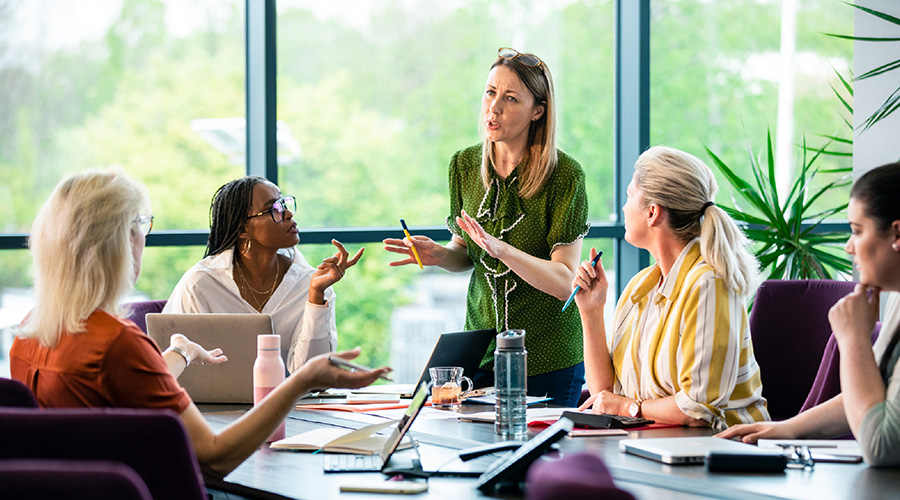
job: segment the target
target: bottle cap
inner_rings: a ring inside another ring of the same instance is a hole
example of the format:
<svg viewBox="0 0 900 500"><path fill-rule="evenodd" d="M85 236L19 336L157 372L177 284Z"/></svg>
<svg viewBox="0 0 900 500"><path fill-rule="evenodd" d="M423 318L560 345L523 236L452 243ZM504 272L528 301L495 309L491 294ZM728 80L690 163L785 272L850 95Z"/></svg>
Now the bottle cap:
<svg viewBox="0 0 900 500"><path fill-rule="evenodd" d="M263 334L258 336L257 346L259 350L276 350L280 352L281 348L281 344L280 335L276 334Z"/></svg>
<svg viewBox="0 0 900 500"><path fill-rule="evenodd" d="M497 344L497 348L502 350L523 349L525 348L525 329L510 329L497 335L496 340Z"/></svg>

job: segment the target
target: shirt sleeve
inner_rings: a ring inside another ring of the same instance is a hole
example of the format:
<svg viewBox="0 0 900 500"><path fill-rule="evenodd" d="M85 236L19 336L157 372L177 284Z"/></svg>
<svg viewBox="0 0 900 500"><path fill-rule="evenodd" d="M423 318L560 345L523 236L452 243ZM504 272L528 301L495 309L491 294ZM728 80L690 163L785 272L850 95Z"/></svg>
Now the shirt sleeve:
<svg viewBox="0 0 900 500"><path fill-rule="evenodd" d="M459 177L458 161L461 152L457 151L452 158L448 169L449 173L449 186L450 212L446 220L447 226L451 233L459 237L463 238L464 234L462 230L456 222L456 218L460 213L463 208L462 187L462 183Z"/></svg>
<svg viewBox="0 0 900 500"><path fill-rule="evenodd" d="M135 327L126 326L124 331L115 339L101 362L100 377L100 384L112 406L130 408L170 409L180 414L191 404L191 399L171 374L157 347L150 338Z"/></svg>
<svg viewBox="0 0 900 500"><path fill-rule="evenodd" d="M300 328L294 332L287 357L288 361L288 370L291 374L302 367L309 358L336 350L337 336L335 305L336 295L330 286L325 292L326 304L322 305L314 304L307 300L303 303L304 311L302 316Z"/></svg>
<svg viewBox="0 0 900 500"><path fill-rule="evenodd" d="M548 215L549 229L547 235L547 244L552 250L558 245L568 245L585 236L590 226L587 222L588 208L584 173L574 160L569 160L575 165L558 165L557 169L562 170L558 175L551 178L552 185L548 186L552 191Z"/></svg>
<svg viewBox="0 0 900 500"><path fill-rule="evenodd" d="M738 379L738 370L741 353L740 342L747 333L743 319L741 302L735 293L728 291L721 279L710 276L697 280L696 289L689 294L682 319L681 338L679 346L680 361L677 365L679 388L675 395L676 403L683 413L690 417L707 421L716 429L725 426L722 407L727 405Z"/></svg>

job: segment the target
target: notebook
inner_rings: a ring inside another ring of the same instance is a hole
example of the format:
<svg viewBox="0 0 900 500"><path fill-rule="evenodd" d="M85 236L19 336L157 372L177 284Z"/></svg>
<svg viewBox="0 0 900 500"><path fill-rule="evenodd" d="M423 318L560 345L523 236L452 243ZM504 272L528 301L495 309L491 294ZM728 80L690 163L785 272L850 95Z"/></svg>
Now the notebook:
<svg viewBox="0 0 900 500"><path fill-rule="evenodd" d="M386 465L409 430L426 401L429 394L429 383L422 383L417 390L408 408L391 434L384 443L379 455L363 454L343 454L325 455L323 466L325 472L374 472L381 471Z"/></svg>
<svg viewBox="0 0 900 500"><path fill-rule="evenodd" d="M170 336L174 333L180 333L207 349L220 348L228 358L227 362L215 365L191 365L179 376L178 381L195 403L228 403L249 404L253 402L253 367L257 353L257 334L273 334L271 316L263 314L182 314L148 313L146 317L148 334L162 350L168 349Z"/></svg>
<svg viewBox="0 0 900 500"><path fill-rule="evenodd" d="M488 347L497 334L496 330L492 329L444 333L440 335L432 351L431 355L416 384L392 384L374 385L351 391L355 393L376 394L398 394L402 397L412 397L413 391L423 383L431 383L429 368L440 366L459 366L464 368L463 375L471 377L478 369Z"/></svg>
<svg viewBox="0 0 900 500"><path fill-rule="evenodd" d="M709 451L767 455L770 451L761 450L756 446L731 440L713 437L679 437L675 438L660 438L624 439L619 441L619 450L666 464L703 464Z"/></svg>

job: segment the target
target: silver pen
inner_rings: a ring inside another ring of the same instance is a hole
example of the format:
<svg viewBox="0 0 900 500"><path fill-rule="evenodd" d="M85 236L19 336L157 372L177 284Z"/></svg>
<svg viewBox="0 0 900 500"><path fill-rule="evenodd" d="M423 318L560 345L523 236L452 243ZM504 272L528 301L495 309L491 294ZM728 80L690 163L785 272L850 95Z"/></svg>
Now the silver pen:
<svg viewBox="0 0 900 500"><path fill-rule="evenodd" d="M344 367L353 370L364 372L370 372L374 370L372 368L357 364L339 357L335 356L328 356L328 360L333 364L340 367ZM380 375L379 378L388 381L393 382L392 379L384 375Z"/></svg>

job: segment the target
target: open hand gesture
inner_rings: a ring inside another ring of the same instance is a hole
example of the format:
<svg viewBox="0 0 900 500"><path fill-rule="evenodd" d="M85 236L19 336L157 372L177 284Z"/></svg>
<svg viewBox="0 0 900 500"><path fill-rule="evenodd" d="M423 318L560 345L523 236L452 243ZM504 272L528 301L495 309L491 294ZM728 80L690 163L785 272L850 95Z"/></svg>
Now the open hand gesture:
<svg viewBox="0 0 900 500"><path fill-rule="evenodd" d="M475 219L472 218L463 210L456 220L461 229L467 233L477 245L483 249L492 257L502 259L502 254L508 245L504 242L486 232Z"/></svg>
<svg viewBox="0 0 900 500"><path fill-rule="evenodd" d="M325 289L342 279L347 269L355 265L361 257L365 249L361 247L352 258L348 260L349 254L346 248L338 241L333 239L331 243L339 249L333 256L324 259L313 274L310 284L310 301L316 303L324 303L324 293Z"/></svg>

